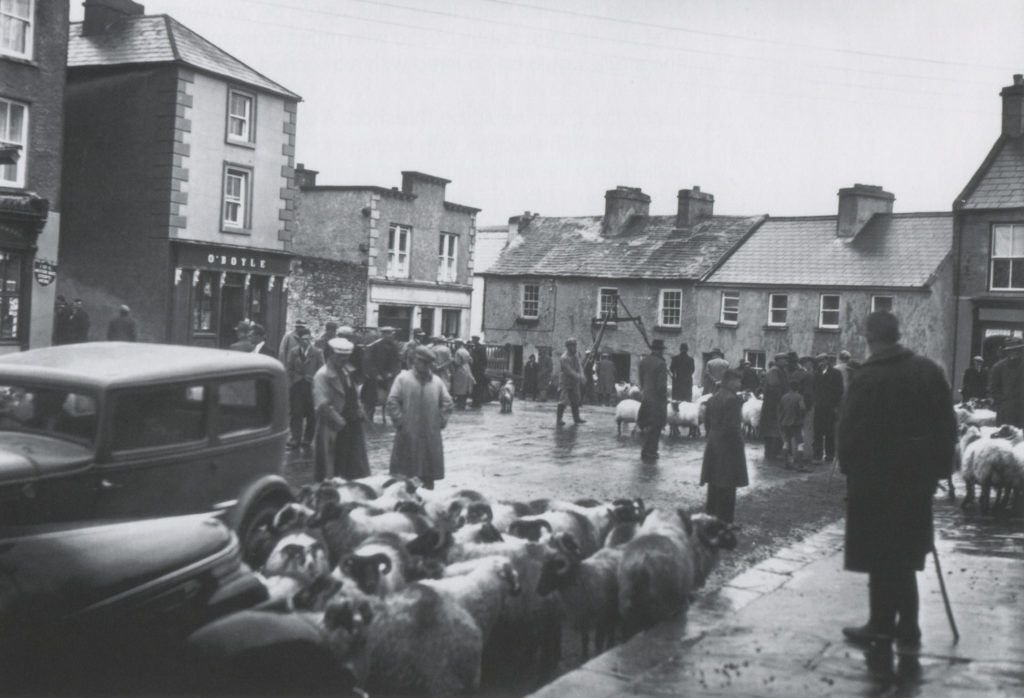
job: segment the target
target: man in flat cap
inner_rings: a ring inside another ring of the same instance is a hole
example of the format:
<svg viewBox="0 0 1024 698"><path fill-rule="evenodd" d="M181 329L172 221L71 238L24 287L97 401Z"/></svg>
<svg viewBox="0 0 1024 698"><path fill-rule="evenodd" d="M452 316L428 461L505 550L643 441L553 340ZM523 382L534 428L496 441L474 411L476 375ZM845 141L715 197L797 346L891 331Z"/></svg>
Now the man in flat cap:
<svg viewBox="0 0 1024 698"><path fill-rule="evenodd" d="M130 314L130 308L126 305L121 305L117 316L111 319L108 325L107 337L108 341L118 341L135 342L137 338L136 323Z"/></svg>
<svg viewBox="0 0 1024 698"><path fill-rule="evenodd" d="M295 321L294 326L294 330L283 337L280 342L277 355L282 362L286 362L291 351L298 346L299 342L297 331L299 327L307 327L306 321L300 319Z"/></svg>
<svg viewBox="0 0 1024 698"><path fill-rule="evenodd" d="M813 440L812 444L813 462L820 462L823 456L828 463L834 459L836 452L836 422L843 395L843 384L842 375L831 364L827 353L819 353L816 358L815 372L813 378L814 403L813 424Z"/></svg>
<svg viewBox="0 0 1024 698"><path fill-rule="evenodd" d="M654 338L650 345L651 353L640 362L638 369L639 380L642 396L640 410L643 414L644 440L640 457L646 462L656 461L659 456L659 439L667 418L668 384L668 369L663 355L665 347L664 342L661 338ZM640 421L638 415L638 427Z"/></svg>
<svg viewBox="0 0 1024 698"><path fill-rule="evenodd" d="M764 441L764 461L771 461L780 457L782 453L782 433L779 421L779 407L782 397L788 388L789 382L787 373L788 357L786 353L780 352L775 355L773 364L768 370L765 377L762 409L759 428Z"/></svg>
<svg viewBox="0 0 1024 698"><path fill-rule="evenodd" d="M582 391L584 380L580 359L577 353L577 343L575 338L570 337L565 342L566 351L560 356L559 391L559 401L557 407L556 426L564 426L563 416L567 405L571 408L574 424L581 424L586 422L580 416L579 409L582 399Z"/></svg>
<svg viewBox="0 0 1024 698"><path fill-rule="evenodd" d="M390 473L395 476L418 477L427 489L433 489L435 481L445 477L442 433L453 409L453 402L443 382L433 371L434 354L428 346L417 346L413 352L413 368L401 372L395 379L386 402L386 411L396 429L390 461Z"/></svg>
<svg viewBox="0 0 1024 698"><path fill-rule="evenodd" d="M998 425L1009 424L1019 427L1024 427L1024 359L1024 339L1012 338L1001 348L1003 358L994 365L989 376L989 392L996 412Z"/></svg>
<svg viewBox="0 0 1024 698"><path fill-rule="evenodd" d="M313 383L315 375L326 364L323 355L318 347L312 346L310 330L304 326L295 330L299 338L299 346L293 349L287 360L286 365L289 383L290 439L287 447L310 446L313 440L316 423L316 412L313 401Z"/></svg>
<svg viewBox="0 0 1024 698"><path fill-rule="evenodd" d="M370 472L363 428L365 416L353 375L354 369L349 361L355 346L347 339L336 337L328 341L332 354L331 359L316 372L313 379L313 401L317 424L314 449L314 479L318 482L334 476L350 479L368 476Z"/></svg>
<svg viewBox="0 0 1024 698"><path fill-rule="evenodd" d="M238 322L234 328L236 335L236 341L229 346L229 349L244 352L251 352L253 347L250 336L251 323L247 320L243 319Z"/></svg>
<svg viewBox="0 0 1024 698"><path fill-rule="evenodd" d="M961 397L964 402L974 399L985 399L988 395L988 385L989 371L982 356L978 355L973 357L970 364L965 370L963 374L961 386Z"/></svg>

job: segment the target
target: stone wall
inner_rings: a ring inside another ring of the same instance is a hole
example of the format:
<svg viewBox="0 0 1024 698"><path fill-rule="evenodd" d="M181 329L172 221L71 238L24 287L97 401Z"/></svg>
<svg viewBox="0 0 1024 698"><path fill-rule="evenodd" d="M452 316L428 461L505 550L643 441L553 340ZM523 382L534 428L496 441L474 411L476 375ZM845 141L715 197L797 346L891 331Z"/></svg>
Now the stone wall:
<svg viewBox="0 0 1024 698"><path fill-rule="evenodd" d="M319 336L326 321L333 320L340 324L363 325L365 316L365 303L367 291L367 270L364 264L310 257L298 257L292 261L288 298L288 313L287 328L291 328L296 319L305 320L315 334Z"/></svg>

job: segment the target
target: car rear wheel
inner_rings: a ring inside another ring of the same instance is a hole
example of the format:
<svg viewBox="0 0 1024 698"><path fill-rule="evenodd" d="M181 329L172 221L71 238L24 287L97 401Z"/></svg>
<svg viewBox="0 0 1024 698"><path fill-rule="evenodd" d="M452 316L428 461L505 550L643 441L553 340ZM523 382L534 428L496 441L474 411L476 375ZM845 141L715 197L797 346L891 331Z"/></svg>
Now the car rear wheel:
<svg viewBox="0 0 1024 698"><path fill-rule="evenodd" d="M268 497L258 501L250 507L242 519L237 531L240 543L242 559L250 568L257 570L265 563L271 551L271 547L274 543L271 528L274 517L281 508L287 504L287 500L277 497Z"/></svg>

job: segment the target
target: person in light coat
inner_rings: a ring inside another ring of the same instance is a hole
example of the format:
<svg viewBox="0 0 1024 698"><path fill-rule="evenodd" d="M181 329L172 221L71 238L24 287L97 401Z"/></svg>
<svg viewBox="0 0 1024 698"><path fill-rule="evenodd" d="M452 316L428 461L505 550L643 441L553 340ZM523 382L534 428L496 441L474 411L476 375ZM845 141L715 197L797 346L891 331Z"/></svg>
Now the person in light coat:
<svg viewBox="0 0 1024 698"><path fill-rule="evenodd" d="M473 361L469 351L462 340L457 340L456 349L453 359L452 384L452 393L457 408L465 411L467 400L472 393L475 382L472 371Z"/></svg>
<svg viewBox="0 0 1024 698"><path fill-rule="evenodd" d="M434 354L428 347L422 346L414 350L412 369L401 372L395 380L387 399L386 410L396 429L390 464L391 476L418 477L426 488L432 489L435 481L445 477L442 432L453 409L453 402L442 380L432 372Z"/></svg>
<svg viewBox="0 0 1024 698"><path fill-rule="evenodd" d="M355 345L345 339L339 337L329 340L328 344L333 352L330 362L321 367L313 377L313 400L317 426L314 447L314 477L317 482L335 476L350 479L368 476L370 472L363 427L365 416L353 376L354 368L349 361Z"/></svg>

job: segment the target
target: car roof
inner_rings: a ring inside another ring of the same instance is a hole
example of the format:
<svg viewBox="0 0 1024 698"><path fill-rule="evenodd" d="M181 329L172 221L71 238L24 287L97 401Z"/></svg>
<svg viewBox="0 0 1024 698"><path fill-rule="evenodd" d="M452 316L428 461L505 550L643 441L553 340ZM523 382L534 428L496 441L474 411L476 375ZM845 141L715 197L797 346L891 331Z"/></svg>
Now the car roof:
<svg viewBox="0 0 1024 698"><path fill-rule="evenodd" d="M24 379L38 379L48 382L66 382L102 388L206 377L256 370L283 373L283 365L274 358L255 353L167 344L120 342L89 342L48 347L0 356L0 377Z"/></svg>

